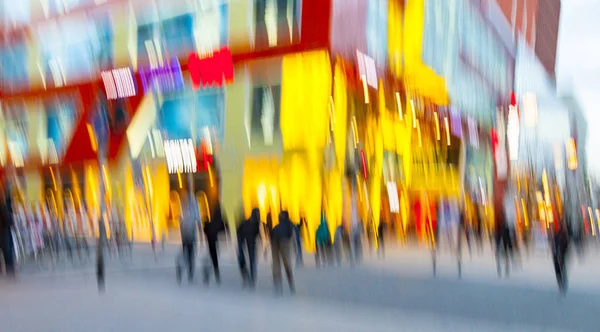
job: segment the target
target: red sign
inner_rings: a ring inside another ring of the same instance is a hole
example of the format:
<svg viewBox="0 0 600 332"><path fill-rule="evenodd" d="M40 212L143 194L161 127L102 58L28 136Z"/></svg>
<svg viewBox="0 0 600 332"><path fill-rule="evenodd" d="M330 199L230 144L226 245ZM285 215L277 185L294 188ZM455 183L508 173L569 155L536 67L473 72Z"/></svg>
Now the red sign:
<svg viewBox="0 0 600 332"><path fill-rule="evenodd" d="M232 82L234 77L234 70L232 56L230 51L228 48L224 48L212 54L212 56L201 58L195 53L191 54L188 62L188 66L194 89L197 90L201 88L213 87L220 87L226 82Z"/></svg>

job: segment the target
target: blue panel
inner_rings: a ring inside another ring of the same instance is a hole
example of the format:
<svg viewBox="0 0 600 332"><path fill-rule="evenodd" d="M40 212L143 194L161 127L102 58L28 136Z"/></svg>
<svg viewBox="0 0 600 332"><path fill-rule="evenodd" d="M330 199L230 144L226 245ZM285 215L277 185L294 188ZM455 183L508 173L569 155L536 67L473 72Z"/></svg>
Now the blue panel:
<svg viewBox="0 0 600 332"><path fill-rule="evenodd" d="M162 30L161 34L167 50L171 54L180 55L184 55L187 53L195 51L195 40L193 31L194 25L194 19L192 14L186 14L170 19L162 21Z"/></svg>
<svg viewBox="0 0 600 332"><path fill-rule="evenodd" d="M228 4L223 4L220 8L220 17L221 15L220 24L221 24L220 31L220 45L223 46L228 45L229 33L229 9Z"/></svg>
<svg viewBox="0 0 600 332"><path fill-rule="evenodd" d="M388 0L368 0L367 17L367 31L368 55L374 59L378 67L382 67L386 65L387 53L387 31L388 27L387 20L387 16Z"/></svg>
<svg viewBox="0 0 600 332"><path fill-rule="evenodd" d="M17 89L25 87L28 85L27 58L27 49L25 45L21 44L17 44L10 47L6 47L0 51L0 66L2 70L0 73L2 81L2 85L4 89L9 90Z"/></svg>
<svg viewBox="0 0 600 332"><path fill-rule="evenodd" d="M214 93L197 94L189 98L179 98L165 101L159 113L159 128L164 131L167 139L186 139L192 137L192 133L196 133L197 137L203 136L203 127L214 128L219 139L222 139L223 131L224 93L220 90L215 90Z"/></svg>

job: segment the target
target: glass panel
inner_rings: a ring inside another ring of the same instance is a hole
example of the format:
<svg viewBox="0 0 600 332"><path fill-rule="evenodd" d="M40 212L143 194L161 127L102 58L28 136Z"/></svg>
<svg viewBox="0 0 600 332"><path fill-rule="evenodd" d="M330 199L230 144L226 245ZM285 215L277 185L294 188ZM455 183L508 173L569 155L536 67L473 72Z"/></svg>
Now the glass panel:
<svg viewBox="0 0 600 332"><path fill-rule="evenodd" d="M196 16L196 24L195 31L196 43L200 52L209 52L228 45L229 27L229 9L227 4L224 4L217 7L212 7L199 11Z"/></svg>
<svg viewBox="0 0 600 332"><path fill-rule="evenodd" d="M22 89L28 86L29 78L28 80L27 61L27 47L23 44L18 44L3 48L0 52L0 59L2 71L0 73L2 81L2 90L7 91L13 91Z"/></svg>
<svg viewBox="0 0 600 332"><path fill-rule="evenodd" d="M281 134L280 125L281 85L276 86L268 86L254 87L253 94L251 120L251 137L258 137L257 140L264 142L269 145L279 138Z"/></svg>
<svg viewBox="0 0 600 332"><path fill-rule="evenodd" d="M223 121L225 102L223 89L209 89L202 93L195 93L191 95L178 94L172 95L173 99L166 100L163 105L159 113L158 127L165 132L165 138L169 140L195 138L204 136L204 128L214 129L220 141L223 136ZM196 140L195 144L199 144L198 140Z"/></svg>
<svg viewBox="0 0 600 332"><path fill-rule="evenodd" d="M174 18L162 21L161 28L161 34L163 46L168 53L173 56L184 55L190 52L195 52L195 43L193 31L194 23L194 18L192 14L186 14Z"/></svg>
<svg viewBox="0 0 600 332"><path fill-rule="evenodd" d="M152 42L154 40L155 32L158 28L156 23L147 24L138 26L137 36L138 40L138 47L137 45L138 53L138 61L141 63L146 64L150 62L150 59L146 45L147 40ZM154 49L155 46L151 46L154 48L149 52L155 52Z"/></svg>
<svg viewBox="0 0 600 332"><path fill-rule="evenodd" d="M298 10L299 6L299 0L255 0L255 17L256 33L255 48L262 49L282 45L286 45L291 43L299 38L299 23L300 19Z"/></svg>

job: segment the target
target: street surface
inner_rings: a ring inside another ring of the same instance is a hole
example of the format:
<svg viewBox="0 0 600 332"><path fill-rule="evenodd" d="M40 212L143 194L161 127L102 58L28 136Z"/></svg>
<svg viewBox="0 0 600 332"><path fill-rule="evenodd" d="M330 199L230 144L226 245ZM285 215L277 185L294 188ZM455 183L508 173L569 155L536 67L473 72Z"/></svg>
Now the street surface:
<svg viewBox="0 0 600 332"><path fill-rule="evenodd" d="M522 267L515 269L509 278L498 278L494 261L489 249L481 254L474 253L472 259L465 253L462 278L458 278L456 259L446 254L439 257L437 277L433 277L430 252L416 248L397 248L387 251L384 260L367 253L363 264L354 268L347 265L315 269L313 256L305 255L306 266L296 269L297 294L277 297L273 294L270 267L261 257L259 265L259 284L254 292L243 290L231 247L222 246L222 266L223 284L219 287L213 284L206 287L200 283L177 285L173 266L178 247L169 245L164 252L159 250L155 259L148 245L134 249L132 262L127 263L113 258L107 265L106 293L98 294L92 266L74 267L37 271L31 269L23 272L15 282L0 281L0 331L18 332L23 331L176 331L191 330L216 331L363 331L600 331L600 280L600 255L591 251L583 262L572 260L570 272L571 287L566 298L561 298L558 293L550 260L542 251L522 259Z"/></svg>

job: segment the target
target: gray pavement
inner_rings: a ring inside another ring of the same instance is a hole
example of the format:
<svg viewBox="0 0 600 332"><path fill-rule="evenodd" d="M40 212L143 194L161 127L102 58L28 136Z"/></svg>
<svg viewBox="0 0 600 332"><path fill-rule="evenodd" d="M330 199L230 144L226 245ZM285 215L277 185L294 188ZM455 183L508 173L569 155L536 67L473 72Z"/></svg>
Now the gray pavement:
<svg viewBox="0 0 600 332"><path fill-rule="evenodd" d="M600 318L596 314L600 308L600 288L597 281L598 258L590 255L584 263L574 262L571 275L572 287L566 298L558 296L548 258L542 252L523 259L522 267L514 271L509 279L498 279L490 252L464 259L463 278L457 279L455 258L449 255L440 255L437 278L432 277L430 254L417 248L388 250L384 260L366 255L364 263L357 267L314 269L311 256L305 256L307 266L296 269L297 296L273 297L269 264L261 260L259 267L259 285L254 293L243 291L231 248L222 250L223 285L206 287L199 284L177 286L172 265L178 247L168 247L165 252L158 252L156 259L150 250L137 250L130 265L113 264L107 276L107 293L98 295L92 268L73 271L33 273L22 275L16 283L0 283L0 309L0 331L163 331L167 329L177 331L194 328L210 331L229 331L242 329L246 331L294 331L343 329L350 331L600 331Z"/></svg>

